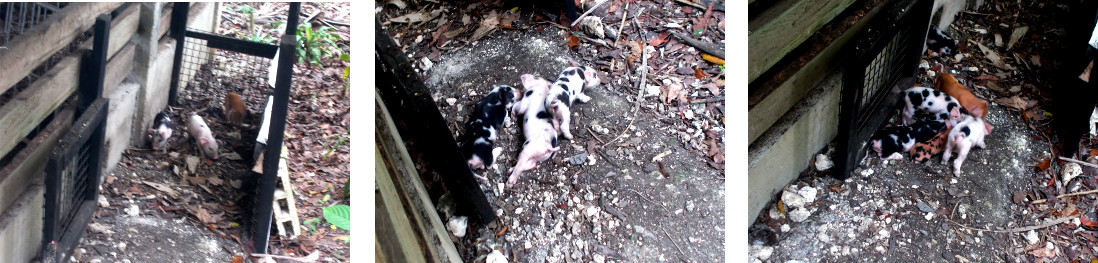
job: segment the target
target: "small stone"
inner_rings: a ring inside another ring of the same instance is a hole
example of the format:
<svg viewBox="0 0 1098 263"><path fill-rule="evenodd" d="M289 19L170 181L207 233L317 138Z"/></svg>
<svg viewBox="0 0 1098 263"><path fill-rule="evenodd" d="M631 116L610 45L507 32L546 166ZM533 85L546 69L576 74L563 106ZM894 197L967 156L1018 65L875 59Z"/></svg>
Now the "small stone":
<svg viewBox="0 0 1098 263"><path fill-rule="evenodd" d="M920 201L921 202L917 202L917 207L923 212L929 213L935 211L929 205L924 202Z"/></svg>
<svg viewBox="0 0 1098 263"><path fill-rule="evenodd" d="M789 216L792 221L797 222L802 222L806 220L812 214L808 210L802 207L793 210L789 212Z"/></svg>
<svg viewBox="0 0 1098 263"><path fill-rule="evenodd" d="M110 205L108 200L105 196L101 195L99 195L97 199L99 206L103 208L109 207L109 205Z"/></svg>
<svg viewBox="0 0 1098 263"><path fill-rule="evenodd" d="M449 220L447 224L447 229L451 231L455 236L460 238L465 236L467 230L468 224L467 222L468 218L464 216L459 216Z"/></svg>
<svg viewBox="0 0 1098 263"><path fill-rule="evenodd" d="M169 155L170 158L174 159L179 157L181 155L177 152L170 152Z"/></svg>
<svg viewBox="0 0 1098 263"><path fill-rule="evenodd" d="M654 86L650 85L646 87L647 95L647 96L651 97L652 96L659 96L660 94L660 86Z"/></svg>
<svg viewBox="0 0 1098 263"><path fill-rule="evenodd" d="M600 209L596 206L590 206L585 210L584 214L589 218L593 217L598 214L599 210Z"/></svg>
<svg viewBox="0 0 1098 263"><path fill-rule="evenodd" d="M780 228L781 231L783 232L787 232L791 230L791 227L787 224L783 224Z"/></svg>
<svg viewBox="0 0 1098 263"><path fill-rule="evenodd" d="M485 263L508 263L508 261L507 257L502 254L499 250L493 250L487 257Z"/></svg>
<svg viewBox="0 0 1098 263"><path fill-rule="evenodd" d="M523 247L524 245L524 249L528 249L527 250L532 248L532 244L529 240L525 241Z"/></svg>
<svg viewBox="0 0 1098 263"><path fill-rule="evenodd" d="M117 245L117 246L119 250L124 252L126 250L127 244L124 242L122 242Z"/></svg>
<svg viewBox="0 0 1098 263"><path fill-rule="evenodd" d="M586 162L587 157L587 153L580 153L569 158L569 162L574 165L580 165Z"/></svg>
<svg viewBox="0 0 1098 263"><path fill-rule="evenodd" d="M1031 245L1035 244L1040 240L1039 237L1035 231L1036 230L1031 230L1027 232L1026 231L1025 237L1028 243Z"/></svg>
<svg viewBox="0 0 1098 263"><path fill-rule="evenodd" d="M873 169L867 169L865 170L864 170L860 173L864 176L869 176L873 174L874 173Z"/></svg>
<svg viewBox="0 0 1098 263"><path fill-rule="evenodd" d="M1062 175L1062 182L1066 184L1078 176L1083 173L1080 165L1073 162L1069 162L1063 167L1061 175Z"/></svg>
<svg viewBox="0 0 1098 263"><path fill-rule="evenodd" d="M524 210L524 208L520 207L515 210L515 214L521 214Z"/></svg>
<svg viewBox="0 0 1098 263"><path fill-rule="evenodd" d="M429 70L433 67L433 63L429 58L425 56L421 60L423 67L422 69L425 71Z"/></svg>
<svg viewBox="0 0 1098 263"><path fill-rule="evenodd" d="M925 70L930 68L929 62L926 60L920 60L919 66L917 66L921 69Z"/></svg>
<svg viewBox="0 0 1098 263"><path fill-rule="evenodd" d="M231 186L236 189L240 189L242 186L242 180L231 180L230 183Z"/></svg>
<svg viewBox="0 0 1098 263"><path fill-rule="evenodd" d="M752 245L749 252L750 256L764 261L769 259L773 255L774 249L773 247L760 245Z"/></svg>
<svg viewBox="0 0 1098 263"><path fill-rule="evenodd" d="M139 207L135 204L131 204L129 207L124 209L124 212L131 216L138 216L140 212L140 211Z"/></svg>
<svg viewBox="0 0 1098 263"><path fill-rule="evenodd" d="M194 156L188 155L186 158L187 169L191 174L195 173L198 165L200 161L200 159L198 156Z"/></svg>
<svg viewBox="0 0 1098 263"><path fill-rule="evenodd" d="M824 171L829 169L833 167L835 165L834 164L827 155L823 154L817 154L815 164L817 171Z"/></svg>
<svg viewBox="0 0 1098 263"><path fill-rule="evenodd" d="M453 106L457 101L457 99L455 98L446 98L445 101L451 106Z"/></svg>
<svg viewBox="0 0 1098 263"><path fill-rule="evenodd" d="M686 206L685 207L687 211L693 211L695 207L695 205L693 201L691 200L686 202Z"/></svg>
<svg viewBox="0 0 1098 263"><path fill-rule="evenodd" d="M934 213L932 212L928 212L924 218L929 221L930 220L932 220L934 216Z"/></svg>
<svg viewBox="0 0 1098 263"><path fill-rule="evenodd" d="M987 34L989 30L981 28L977 28L975 29L974 30L974 31L980 34Z"/></svg>

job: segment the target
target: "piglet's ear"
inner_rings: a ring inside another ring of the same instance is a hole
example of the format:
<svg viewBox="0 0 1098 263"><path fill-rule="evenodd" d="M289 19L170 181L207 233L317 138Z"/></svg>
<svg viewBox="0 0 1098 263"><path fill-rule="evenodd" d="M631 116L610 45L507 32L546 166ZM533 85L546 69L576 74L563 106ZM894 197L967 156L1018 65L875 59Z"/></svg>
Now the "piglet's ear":
<svg viewBox="0 0 1098 263"><path fill-rule="evenodd" d="M208 143L209 142L207 138L200 138L201 145L202 143L203 145Z"/></svg>

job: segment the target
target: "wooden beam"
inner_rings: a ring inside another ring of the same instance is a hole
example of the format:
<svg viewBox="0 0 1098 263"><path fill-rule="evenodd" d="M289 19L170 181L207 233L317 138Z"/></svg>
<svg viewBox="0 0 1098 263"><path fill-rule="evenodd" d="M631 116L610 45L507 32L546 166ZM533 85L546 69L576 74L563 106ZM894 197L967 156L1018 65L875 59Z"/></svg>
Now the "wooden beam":
<svg viewBox="0 0 1098 263"><path fill-rule="evenodd" d="M136 32L138 27L139 19L139 9L140 5L130 5L127 9L120 13L113 19L111 23L107 57L110 58L120 51L129 41ZM92 49L92 41L86 41L80 44L81 49L89 50Z"/></svg>
<svg viewBox="0 0 1098 263"><path fill-rule="evenodd" d="M783 0L749 21L748 59L749 83L773 66L789 52L796 47L853 3L856 0Z"/></svg>
<svg viewBox="0 0 1098 263"><path fill-rule="evenodd" d="M751 224L773 196L798 176L804 169L809 167L811 158L836 137L838 133L840 88L841 84L841 74L836 73L829 76L818 85L802 100L757 140L749 145L748 153L749 174L748 181L749 197L748 210L749 216L747 225Z"/></svg>
<svg viewBox="0 0 1098 263"><path fill-rule="evenodd" d="M821 31L829 31L824 34L836 34L831 39L821 36L815 36L804 43L813 47L799 48L790 55L804 56L788 67L783 69L778 75L789 76L788 78L760 79L762 88L749 94L749 143L753 142L775 122L797 103L816 85L841 66L842 58L837 56L846 48L848 43L865 28L875 15L883 9L884 4L880 3L886 1L867 1L864 8L859 4L858 8L868 11L861 16L854 14L826 26Z"/></svg>
<svg viewBox="0 0 1098 263"><path fill-rule="evenodd" d="M94 23L97 16L112 11L122 3L88 3L73 3L34 27L24 35L16 38L7 46L8 50L0 53L0 71L3 75L0 79L0 94L4 93L38 66L74 40L77 36L90 28Z"/></svg>
<svg viewBox="0 0 1098 263"><path fill-rule="evenodd" d="M378 149L376 155L377 161L374 165L382 165L387 167L386 175L391 176L392 183L400 195L401 200L411 216L412 222L427 250L425 254L435 261L450 262L461 262L460 258L455 247L449 237L449 233L441 220L421 179L398 131L395 123L380 96L375 96L376 129L375 134Z"/></svg>
<svg viewBox="0 0 1098 263"><path fill-rule="evenodd" d="M74 110L70 108L58 110L51 122L15 156L12 162L0 171L0 211L5 211L22 191L34 180L34 176L41 175L50 153L57 144L60 137L66 133L73 122Z"/></svg>
<svg viewBox="0 0 1098 263"><path fill-rule="evenodd" d="M377 249L394 262L425 262L427 254L413 228L408 213L404 208L388 170L380 152L380 145L375 145L375 181L378 188L375 201L375 236Z"/></svg>
<svg viewBox="0 0 1098 263"><path fill-rule="evenodd" d="M13 148L77 89L79 82L80 56L79 52L64 58L48 72L5 104L0 107L0 156L4 156Z"/></svg>
<svg viewBox="0 0 1098 263"><path fill-rule="evenodd" d="M110 59L107 63L104 84L104 89L102 97L107 98L133 70L134 64L135 45L131 44L127 45Z"/></svg>

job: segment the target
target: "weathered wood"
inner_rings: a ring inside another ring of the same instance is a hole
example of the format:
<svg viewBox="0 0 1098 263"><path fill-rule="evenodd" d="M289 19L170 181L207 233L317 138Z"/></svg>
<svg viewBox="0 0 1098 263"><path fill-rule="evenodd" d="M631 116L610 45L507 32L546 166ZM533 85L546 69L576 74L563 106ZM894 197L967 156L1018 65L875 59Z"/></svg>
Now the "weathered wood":
<svg viewBox="0 0 1098 263"><path fill-rule="evenodd" d="M799 45L825 24L830 21L856 0L785 0L772 6L749 22L748 50L749 56L748 60L749 82L753 81L761 74L769 69L790 51Z"/></svg>
<svg viewBox="0 0 1098 263"><path fill-rule="evenodd" d="M119 52L129 41L136 32L138 27L139 19L139 5L131 5L125 10L121 12L112 20L111 25L107 57L110 58ZM81 48L89 50L92 49L92 41L86 41L80 45Z"/></svg>
<svg viewBox="0 0 1098 263"><path fill-rule="evenodd" d="M63 59L48 72L8 102L0 107L0 156L4 156L22 140L32 130L76 90L78 86L80 57L78 53Z"/></svg>
<svg viewBox="0 0 1098 263"><path fill-rule="evenodd" d="M841 74L832 74L813 89L809 94L787 113L761 137L749 146L748 152L749 164L749 182L748 225L750 225L771 198L809 166L809 162L816 153L834 139L838 131L839 103L841 80Z"/></svg>
<svg viewBox="0 0 1098 263"><path fill-rule="evenodd" d="M375 181L378 188L375 201L375 234L377 250L392 262L426 262L426 251L413 228L407 211L405 211L396 188L393 183L380 150L381 145L375 145Z"/></svg>
<svg viewBox="0 0 1098 263"><path fill-rule="evenodd" d="M790 66L798 68L787 70L793 72L790 77L782 79L764 80L759 81L773 82L781 81L781 83L763 83L763 88L750 94L749 103L749 127L748 134L750 143L756 139L786 112L802 99L814 87L831 73L838 69L843 59L838 56L856 35L864 29L878 12L884 8L870 7L869 11L863 16L857 17L856 13L841 21L836 21L841 24L837 30L845 30L840 35L829 41L823 38L817 39L816 37L805 43L824 47L818 53L807 50L802 55L806 56L816 53L812 58L803 58L809 61L802 66ZM855 21L848 27L844 25L851 21ZM819 39L821 43L810 43ZM757 101L753 106L751 101Z"/></svg>
<svg viewBox="0 0 1098 263"><path fill-rule="evenodd" d="M0 93L4 93L38 66L74 40L78 35L91 27L99 14L110 12L122 4L121 3L73 3L34 27L24 35L16 38L8 45L6 50L0 50L0 72L4 73L0 78Z"/></svg>
<svg viewBox="0 0 1098 263"><path fill-rule="evenodd" d="M380 96L375 96L375 133L378 150L376 154L378 161L375 165L384 165L389 170L385 173L390 177L404 207L408 209L407 213L411 215L412 225L416 230L422 243L427 249L427 255L435 261L446 262L461 262L455 247L449 238L449 234L441 220L421 179L398 131L392 117ZM410 248L401 248L405 250Z"/></svg>
<svg viewBox="0 0 1098 263"><path fill-rule="evenodd" d="M104 90L102 96L103 98L109 97L125 78L133 71L134 65L134 60L135 46L131 44L126 46L116 54L108 61L104 81ZM112 35L111 39L114 39Z"/></svg>
<svg viewBox="0 0 1098 263"><path fill-rule="evenodd" d="M11 163L0 171L0 211L5 211L15 199L30 183L36 175L41 175L50 153L62 135L67 132L73 120L74 110L70 108L58 110L53 119L47 126L16 155Z"/></svg>

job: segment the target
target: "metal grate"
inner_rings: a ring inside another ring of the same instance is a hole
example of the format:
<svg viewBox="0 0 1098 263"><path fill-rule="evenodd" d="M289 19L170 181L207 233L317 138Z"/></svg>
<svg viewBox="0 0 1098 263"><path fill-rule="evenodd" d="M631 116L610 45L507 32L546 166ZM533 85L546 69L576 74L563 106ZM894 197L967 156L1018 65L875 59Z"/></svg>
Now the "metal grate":
<svg viewBox="0 0 1098 263"><path fill-rule="evenodd" d="M232 49L228 50L210 47L209 41L204 39L187 37L185 41L182 60L180 65L181 69L178 86L185 87L190 84L196 74L201 71L201 67L207 66L215 78L220 79L237 78L244 77L245 87L235 87L241 90L251 89L264 90L271 86L267 83L268 66L272 62L271 57L248 55ZM196 33L209 34L209 32L188 28L188 32Z"/></svg>
<svg viewBox="0 0 1098 263"><path fill-rule="evenodd" d="M76 244L97 207L95 202L100 174L101 151L104 141L106 119L110 100L100 98L93 103L81 116L67 135L63 137L50 156L46 170L46 185L44 209L43 254L43 262L52 262L66 258Z"/></svg>
<svg viewBox="0 0 1098 263"><path fill-rule="evenodd" d="M836 177L843 179L849 176L856 164L865 154L864 147L871 134L883 126L900 99L901 91L911 86L920 54L929 26L930 13L933 1L927 0L894 0L883 11L874 17L866 31L859 34L854 45L847 50L848 56L853 58L844 65L839 132L837 137L838 147Z"/></svg>
<svg viewBox="0 0 1098 263"><path fill-rule="evenodd" d="M10 2L5 3L0 3L0 22L4 24L0 27L4 31L0 31L3 36L1 39L0 46L5 45L14 37L23 34L35 25L43 21L51 15L68 5L68 3L62 2L33 2L35 3L21 2L16 3Z"/></svg>

